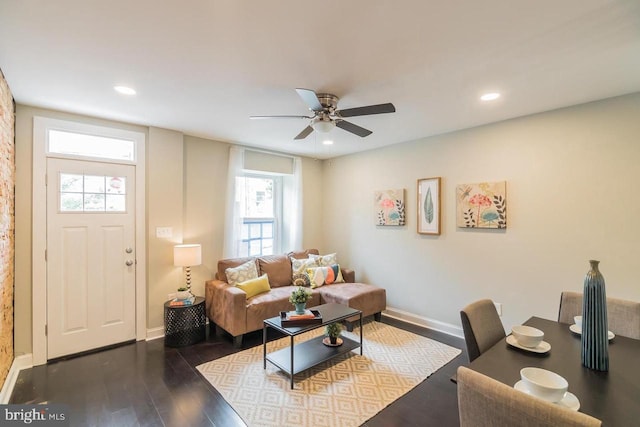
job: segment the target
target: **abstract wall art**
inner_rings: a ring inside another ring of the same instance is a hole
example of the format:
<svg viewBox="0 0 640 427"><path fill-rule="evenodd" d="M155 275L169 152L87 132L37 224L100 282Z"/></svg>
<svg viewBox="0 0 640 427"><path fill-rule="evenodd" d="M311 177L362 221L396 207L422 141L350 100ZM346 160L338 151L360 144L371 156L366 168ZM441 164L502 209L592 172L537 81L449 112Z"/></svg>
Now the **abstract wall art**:
<svg viewBox="0 0 640 427"><path fill-rule="evenodd" d="M456 219L457 227L468 228L484 228L503 229L507 227L506 204L506 181L488 182L473 184L468 184L458 185L456 190L457 208L457 217Z"/></svg>
<svg viewBox="0 0 640 427"><path fill-rule="evenodd" d="M376 225L383 226L401 226L405 225L405 212L404 189L395 189L393 190L389 190L375 191L374 196L374 210Z"/></svg>
<svg viewBox="0 0 640 427"><path fill-rule="evenodd" d="M420 234L427 234L440 235L440 230L441 211L440 204L440 187L441 177L431 178L419 179L417 183L417 199L418 211L417 232Z"/></svg>

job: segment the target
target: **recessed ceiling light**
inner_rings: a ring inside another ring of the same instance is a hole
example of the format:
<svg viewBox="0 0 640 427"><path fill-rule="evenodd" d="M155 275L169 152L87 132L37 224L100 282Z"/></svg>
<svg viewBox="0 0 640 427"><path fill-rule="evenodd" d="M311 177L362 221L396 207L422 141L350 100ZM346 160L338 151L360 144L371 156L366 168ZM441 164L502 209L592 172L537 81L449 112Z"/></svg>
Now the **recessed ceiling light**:
<svg viewBox="0 0 640 427"><path fill-rule="evenodd" d="M126 95L135 95L136 93L136 91L132 88L125 86L121 86L117 85L119 86L114 86L114 90L115 90L119 93Z"/></svg>
<svg viewBox="0 0 640 427"><path fill-rule="evenodd" d="M494 92L490 92L492 93L486 93L484 94L479 98L483 101L492 101L497 99L501 96L500 93Z"/></svg>
<svg viewBox="0 0 640 427"><path fill-rule="evenodd" d="M325 145L332 145L335 143L331 140L324 140L323 143Z"/></svg>

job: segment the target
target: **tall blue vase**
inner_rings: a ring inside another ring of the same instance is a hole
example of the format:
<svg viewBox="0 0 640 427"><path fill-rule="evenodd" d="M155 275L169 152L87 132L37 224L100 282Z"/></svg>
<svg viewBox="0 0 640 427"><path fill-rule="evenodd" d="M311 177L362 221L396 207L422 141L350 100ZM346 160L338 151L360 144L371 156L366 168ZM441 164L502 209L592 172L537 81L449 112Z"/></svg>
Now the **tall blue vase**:
<svg viewBox="0 0 640 427"><path fill-rule="evenodd" d="M603 277L598 268L599 261L593 260L589 260L591 267L584 280L582 333L581 336L581 363L587 368L599 371L608 371L609 367L608 343L608 327L605 282Z"/></svg>

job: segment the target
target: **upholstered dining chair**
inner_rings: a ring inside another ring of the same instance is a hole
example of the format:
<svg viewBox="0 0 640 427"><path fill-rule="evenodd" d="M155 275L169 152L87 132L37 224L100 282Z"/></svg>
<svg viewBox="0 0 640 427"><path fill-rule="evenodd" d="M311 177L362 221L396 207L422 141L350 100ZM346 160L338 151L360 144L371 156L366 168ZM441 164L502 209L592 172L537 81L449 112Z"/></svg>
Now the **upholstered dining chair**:
<svg viewBox="0 0 640 427"><path fill-rule="evenodd" d="M460 427L492 427L499 426L522 427L597 427L602 425L601 421L588 415L562 407L528 395L489 377L460 365L457 371L458 384L457 389Z"/></svg>
<svg viewBox="0 0 640 427"><path fill-rule="evenodd" d="M461 319L469 360L471 362L499 341L506 337L505 331L493 302L489 299L484 299L475 302L464 307L460 313Z"/></svg>
<svg viewBox="0 0 640 427"><path fill-rule="evenodd" d="M637 302L615 298L607 297L607 316L610 331L618 335L636 339L640 339L640 302ZM583 294L578 292L564 291L561 295L558 318L558 322L571 324L575 323L573 317L582 314Z"/></svg>

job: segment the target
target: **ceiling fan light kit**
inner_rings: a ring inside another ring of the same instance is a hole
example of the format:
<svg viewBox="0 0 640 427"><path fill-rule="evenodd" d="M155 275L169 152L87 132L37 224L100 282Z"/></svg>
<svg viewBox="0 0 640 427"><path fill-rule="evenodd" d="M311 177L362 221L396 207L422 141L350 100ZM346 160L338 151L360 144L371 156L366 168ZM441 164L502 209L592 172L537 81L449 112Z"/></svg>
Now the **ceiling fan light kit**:
<svg viewBox="0 0 640 427"><path fill-rule="evenodd" d="M328 119L323 119L317 120L313 119L315 120L312 126L314 130L320 132L325 133L329 132L336 126L335 121Z"/></svg>
<svg viewBox="0 0 640 427"><path fill-rule="evenodd" d="M373 132L345 120L344 117L351 117L376 114L391 113L396 111L394 105L390 103L381 104L352 108L344 110L339 110L337 106L339 99L336 95L325 93L316 94L313 90L297 88L296 91L314 115L312 116L295 116L291 115L283 116L250 116L251 119L290 118L301 118L311 120L309 125L298 134L294 139L297 140L304 139L315 130L324 133L330 132L334 127L338 127L346 131L362 137L370 135Z"/></svg>

